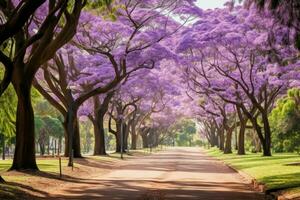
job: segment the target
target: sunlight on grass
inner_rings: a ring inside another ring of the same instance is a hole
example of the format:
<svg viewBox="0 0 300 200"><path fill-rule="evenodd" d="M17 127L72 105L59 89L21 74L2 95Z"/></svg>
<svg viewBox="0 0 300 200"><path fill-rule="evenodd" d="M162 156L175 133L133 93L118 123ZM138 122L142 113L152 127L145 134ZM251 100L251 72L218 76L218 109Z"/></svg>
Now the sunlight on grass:
<svg viewBox="0 0 300 200"><path fill-rule="evenodd" d="M243 171L255 178L259 181L266 184L269 189L286 188L291 187L295 187L300 185L300 166L287 166L286 164L297 162L300 162L300 156L297 154L275 154L271 157L264 157L260 154L249 153L246 155L241 156L234 154L224 154L216 148L208 150L208 154L212 156L222 160L226 163L229 164L235 168Z"/></svg>
<svg viewBox="0 0 300 200"><path fill-rule="evenodd" d="M58 158L54 159L50 158L52 159L37 159L37 163L40 170L46 172L58 172L59 170L59 162ZM2 173L6 171L11 167L12 161L13 160L0 160L0 173ZM62 166L66 166L67 165L67 161L66 159L62 159Z"/></svg>

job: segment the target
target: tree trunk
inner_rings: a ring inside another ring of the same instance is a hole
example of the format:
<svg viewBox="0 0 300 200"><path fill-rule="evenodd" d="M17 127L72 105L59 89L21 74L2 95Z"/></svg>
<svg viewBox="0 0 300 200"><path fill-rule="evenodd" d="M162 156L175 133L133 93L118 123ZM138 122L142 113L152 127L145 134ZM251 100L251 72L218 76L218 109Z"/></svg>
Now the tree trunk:
<svg viewBox="0 0 300 200"><path fill-rule="evenodd" d="M48 138L47 143L47 154L50 155L50 137L48 135L48 137L47 140Z"/></svg>
<svg viewBox="0 0 300 200"><path fill-rule="evenodd" d="M143 148L148 148L149 147L148 136L144 134L141 135L142 137Z"/></svg>
<svg viewBox="0 0 300 200"><path fill-rule="evenodd" d="M116 152L119 153L121 152L121 134L120 136L121 130L121 123L119 119L116 121L116 131L115 135L116 141Z"/></svg>
<svg viewBox="0 0 300 200"><path fill-rule="evenodd" d="M211 147L219 146L218 145L218 139L217 134L216 136L214 132L212 133L211 134L211 141L210 139L211 143Z"/></svg>
<svg viewBox="0 0 300 200"><path fill-rule="evenodd" d="M222 151L224 151L224 145L225 141L223 140L225 140L224 135L224 131L225 130L221 129L218 131L219 135L219 149Z"/></svg>
<svg viewBox="0 0 300 200"><path fill-rule="evenodd" d="M245 155L245 136L246 124L242 122L241 121L240 131L239 129L238 144L238 155Z"/></svg>
<svg viewBox="0 0 300 200"><path fill-rule="evenodd" d="M74 157L77 158L82 158L81 152L80 141L80 133L78 120L76 115L75 122L74 121L75 125L75 130L73 139L73 143Z"/></svg>
<svg viewBox="0 0 300 200"><path fill-rule="evenodd" d="M230 129L229 128L226 132L226 139L225 143L224 154L228 154L232 153L232 130Z"/></svg>
<svg viewBox="0 0 300 200"><path fill-rule="evenodd" d="M256 151L253 153L262 152L260 139L259 138L257 135L257 133L255 131L254 129L252 134L253 134L252 138L253 137L252 143L255 149L254 151Z"/></svg>
<svg viewBox="0 0 300 200"><path fill-rule="evenodd" d="M14 170L24 170L22 169L39 170L36 163L35 150L35 143L34 120L34 114L31 101L31 82L27 82L31 79L28 77L21 77L25 74L22 74L14 79L13 83L18 99L17 111L16 122L16 145L14 157L12 167L9 169Z"/></svg>
<svg viewBox="0 0 300 200"><path fill-rule="evenodd" d="M108 110L110 101L114 95L114 92L109 92L104 99L101 105L100 106L99 97L97 96L94 97L94 103L95 113L94 111L95 119L93 123L94 125L95 142L94 147L94 155L106 155L105 136L104 123L104 119L105 115Z"/></svg>
<svg viewBox="0 0 300 200"><path fill-rule="evenodd" d="M40 144L40 155L43 156L44 156L45 152L45 145L41 143Z"/></svg>
<svg viewBox="0 0 300 200"><path fill-rule="evenodd" d="M238 144L238 139L239 141L238 137L238 134L236 129L235 131L235 150L238 150L239 149Z"/></svg>
<svg viewBox="0 0 300 200"><path fill-rule="evenodd" d="M5 148L6 150L5 141L5 136L3 132L2 137L2 160L5 160Z"/></svg>
<svg viewBox="0 0 300 200"><path fill-rule="evenodd" d="M256 131L257 134L259 138L261 144L263 148L263 156L271 156L271 133L268 118L267 114L263 114L262 112L262 118L264 126L264 136L262 130L262 129L258 123L256 118L248 118L250 119L253 126Z"/></svg>
<svg viewBox="0 0 300 200"><path fill-rule="evenodd" d="M67 118L66 116L63 123L64 131L64 139L65 137L64 144L65 144L64 147L65 147L64 150L64 156L67 157L69 156L69 142L68 138L70 136L68 136L69 134L67 126Z"/></svg>
<svg viewBox="0 0 300 200"><path fill-rule="evenodd" d="M123 152L127 152L128 148L128 144L129 130L129 125L125 123L123 125L123 136L124 134L123 141L123 145L124 143L123 148Z"/></svg>
<svg viewBox="0 0 300 200"><path fill-rule="evenodd" d="M271 149L271 131L269 122L268 115L267 113L263 113L262 116L262 118L264 126L264 134L265 138L264 142L265 141L263 145L263 156L272 156Z"/></svg>
<svg viewBox="0 0 300 200"><path fill-rule="evenodd" d="M57 155L60 155L62 150L62 137L60 136L59 138L58 151Z"/></svg>
<svg viewBox="0 0 300 200"><path fill-rule="evenodd" d="M136 150L137 148L137 136L135 126L135 122L133 121L131 125L131 148L132 150Z"/></svg>
<svg viewBox="0 0 300 200"><path fill-rule="evenodd" d="M101 116L97 117L95 122L93 123L94 125L94 135L95 139L94 148L94 155L108 155L106 154L105 143L105 139L104 122L104 115L103 117Z"/></svg>
<svg viewBox="0 0 300 200"><path fill-rule="evenodd" d="M65 132L65 147L64 156L68 158L71 152L69 148L70 142L69 143L69 138L70 134L72 134L73 142L72 142L74 154L75 159L76 158L80 158L82 157L81 153L80 142L80 134L78 120L76 115L76 117L72 116L73 119L70 121L68 121L68 117L66 117L65 121L63 124ZM68 113L71 112L70 110ZM68 124L69 123L71 124ZM71 127L72 126L74 127Z"/></svg>
<svg viewBox="0 0 300 200"><path fill-rule="evenodd" d="M69 145L68 151L69 149L68 153L69 159L68 166L73 166L73 157L76 158L81 158L80 143L80 138L78 122L77 117L77 110L76 108L72 106L73 107L68 108L67 118L67 122L68 140L68 147Z"/></svg>

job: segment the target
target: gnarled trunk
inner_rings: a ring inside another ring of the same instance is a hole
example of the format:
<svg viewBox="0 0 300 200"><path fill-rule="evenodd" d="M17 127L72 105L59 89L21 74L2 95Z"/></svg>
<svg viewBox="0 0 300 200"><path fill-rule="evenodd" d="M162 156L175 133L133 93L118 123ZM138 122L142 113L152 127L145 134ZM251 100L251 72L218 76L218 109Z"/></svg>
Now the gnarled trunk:
<svg viewBox="0 0 300 200"><path fill-rule="evenodd" d="M34 114L31 101L31 85L30 78L22 75L24 74L18 74L18 77L14 78L13 84L18 97L17 113L16 120L16 145L14 157L12 166L10 170L20 170L24 169L39 170L36 163L35 150L35 143L34 120Z"/></svg>

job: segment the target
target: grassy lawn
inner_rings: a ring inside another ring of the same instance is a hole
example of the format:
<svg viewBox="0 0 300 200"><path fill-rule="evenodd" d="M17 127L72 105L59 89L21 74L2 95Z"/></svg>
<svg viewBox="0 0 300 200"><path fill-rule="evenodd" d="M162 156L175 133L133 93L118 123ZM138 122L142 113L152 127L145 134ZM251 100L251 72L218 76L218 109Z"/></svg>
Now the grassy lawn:
<svg viewBox="0 0 300 200"><path fill-rule="evenodd" d="M285 165L287 164L295 162L300 162L300 156L297 154L275 154L271 157L262 157L262 155L258 153L258 154L249 153L243 156L239 156L234 153L225 155L222 152L215 148L207 150L208 154L221 160L237 169L241 170L255 178L259 181L266 184L268 189L276 189L296 187L300 187L300 166L289 166Z"/></svg>
<svg viewBox="0 0 300 200"><path fill-rule="evenodd" d="M37 159L37 163L40 170L46 172L55 172L55 173L59 172L59 163L58 158L56 159ZM11 167L12 161L11 159L7 160L0 160L0 173L1 173L8 170ZM63 159L62 160L62 166L66 166L67 164L67 160Z"/></svg>

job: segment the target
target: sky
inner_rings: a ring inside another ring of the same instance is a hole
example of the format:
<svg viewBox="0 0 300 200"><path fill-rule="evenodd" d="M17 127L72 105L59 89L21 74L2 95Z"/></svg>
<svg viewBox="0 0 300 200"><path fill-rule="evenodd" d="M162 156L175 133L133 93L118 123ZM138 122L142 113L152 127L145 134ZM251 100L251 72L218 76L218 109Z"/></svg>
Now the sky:
<svg viewBox="0 0 300 200"><path fill-rule="evenodd" d="M222 8L224 4L225 3L227 3L225 2L229 0L198 0L197 5L203 9L207 9Z"/></svg>

